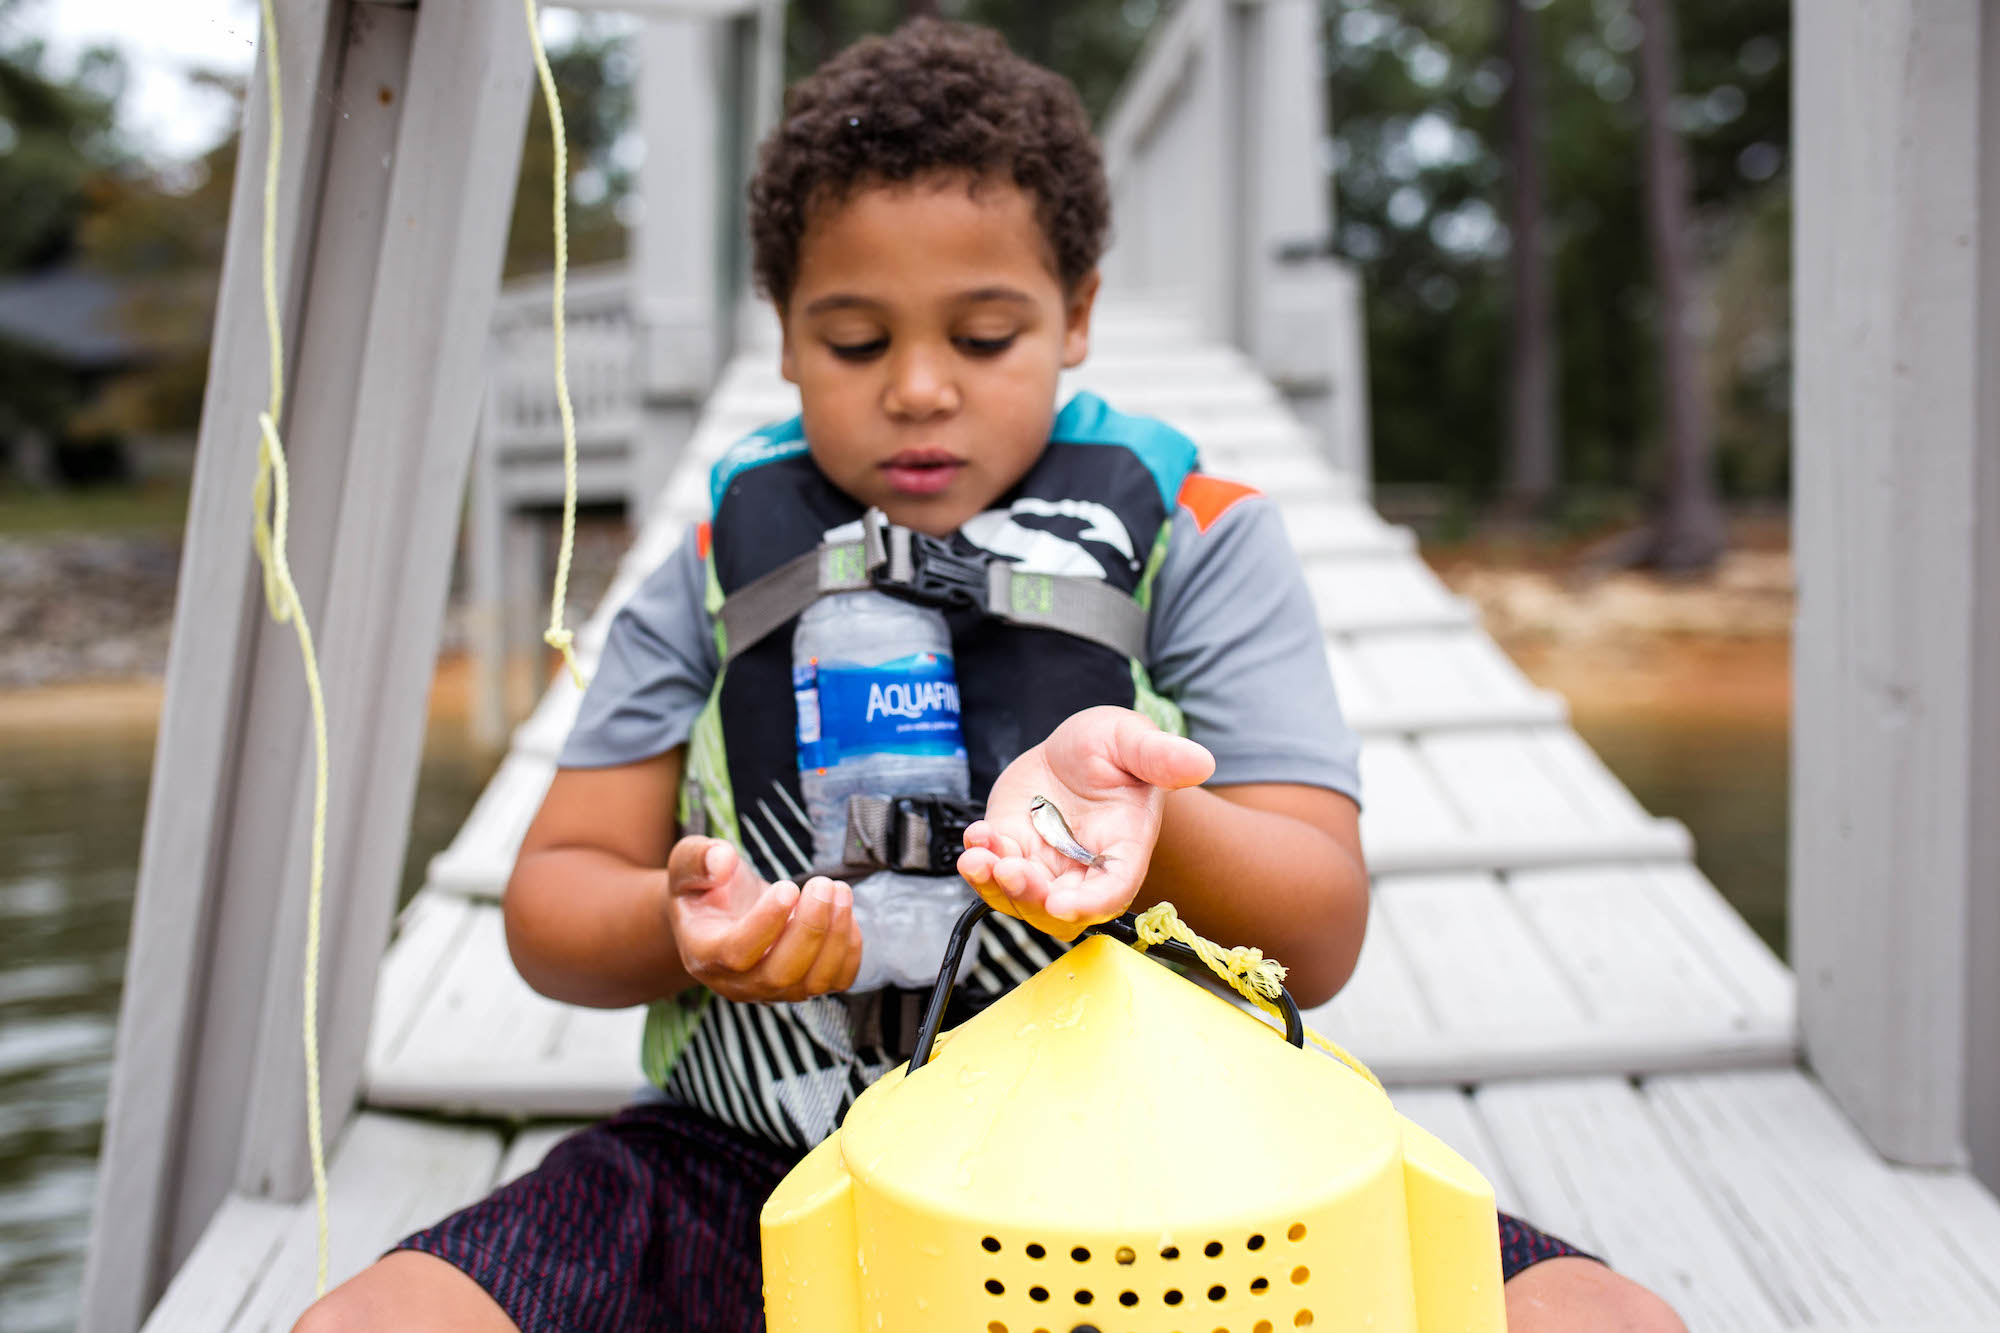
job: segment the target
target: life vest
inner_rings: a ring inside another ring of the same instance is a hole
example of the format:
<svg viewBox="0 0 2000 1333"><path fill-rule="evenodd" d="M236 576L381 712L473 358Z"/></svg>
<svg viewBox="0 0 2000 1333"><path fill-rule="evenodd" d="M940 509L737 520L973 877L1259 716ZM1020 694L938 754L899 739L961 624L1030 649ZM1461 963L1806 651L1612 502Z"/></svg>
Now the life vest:
<svg viewBox="0 0 2000 1333"><path fill-rule="evenodd" d="M951 876L961 833L1006 765L1077 711L1104 703L1140 709L1165 729L1185 733L1179 710L1152 690L1142 658L1153 577L1165 555L1175 504L1198 459L1194 443L1163 423L1116 412L1092 394L1079 393L1056 415L1047 447L1021 481L947 539L898 529L833 486L810 459L800 418L759 430L730 449L711 471L712 520L704 529L709 614L723 665L690 737L680 800L681 827L731 841L764 879L798 878L798 865L779 864L770 847L811 845L811 828L755 828L805 808L799 785L791 642L800 611L822 593L869 587L936 606L950 630L969 773L970 809L953 809L920 793L885 793L877 850L883 866ZM851 1026L853 1001L834 995L796 1005L737 1006L697 991L653 1005L643 1053L648 1076L704 1109L756 1132L808 1148L832 1128L854 1094L893 1063L896 1033L863 1033L843 1050L832 1029ZM993 931L1001 989L1025 980L1066 947L1010 919ZM759 1083L785 1083L758 1065L802 1060L809 1066L755 1107ZM747 1049L760 1032L769 1039L754 1057ZM798 1081L816 1077L805 1106ZM863 1050L870 1035L886 1048Z"/></svg>

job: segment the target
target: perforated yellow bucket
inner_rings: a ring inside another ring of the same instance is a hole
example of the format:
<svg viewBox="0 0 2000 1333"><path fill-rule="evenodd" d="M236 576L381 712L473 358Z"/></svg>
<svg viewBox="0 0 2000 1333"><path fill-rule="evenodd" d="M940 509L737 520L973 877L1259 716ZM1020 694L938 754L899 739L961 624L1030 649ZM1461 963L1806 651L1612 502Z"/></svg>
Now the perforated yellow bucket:
<svg viewBox="0 0 2000 1333"><path fill-rule="evenodd" d="M1492 1188L1460 1156L1395 1112L1380 1088L1325 1055L1293 1046L1263 1023L1111 938L1094 936L943 1040L923 1069L895 1071L860 1097L843 1126L782 1181L762 1213L766 1314L771 1333L1151 1333L1269 1333L1305 1327L1385 1333L1501 1333L1505 1326Z"/></svg>

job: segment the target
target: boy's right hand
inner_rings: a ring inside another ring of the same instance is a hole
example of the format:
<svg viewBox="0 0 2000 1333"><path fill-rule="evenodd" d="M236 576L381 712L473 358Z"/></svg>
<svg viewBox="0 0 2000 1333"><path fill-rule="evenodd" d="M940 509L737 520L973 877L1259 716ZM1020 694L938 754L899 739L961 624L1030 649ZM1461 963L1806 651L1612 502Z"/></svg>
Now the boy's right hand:
<svg viewBox="0 0 2000 1333"><path fill-rule="evenodd" d="M853 914L850 886L818 875L801 887L787 881L767 885L729 843L704 836L681 837L669 853L667 913L684 968L695 981L726 999L743 1002L797 1001L847 988L853 982L862 960L862 938Z"/></svg>

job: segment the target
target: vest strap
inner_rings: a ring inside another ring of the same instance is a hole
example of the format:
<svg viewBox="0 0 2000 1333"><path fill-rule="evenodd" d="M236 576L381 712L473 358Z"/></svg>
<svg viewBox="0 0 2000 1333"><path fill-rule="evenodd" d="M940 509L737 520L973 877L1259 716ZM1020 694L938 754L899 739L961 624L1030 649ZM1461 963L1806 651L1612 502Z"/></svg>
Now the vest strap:
<svg viewBox="0 0 2000 1333"><path fill-rule="evenodd" d="M1144 657L1148 613L1130 596L1100 579L1024 572L1007 560L984 553L965 554L943 539L888 522L881 510L872 507L863 517L861 540L824 544L781 565L726 597L720 610L728 664L826 594L872 588L929 605L973 607L1009 623L1058 631L1101 645L1130 658Z"/></svg>
<svg viewBox="0 0 2000 1333"><path fill-rule="evenodd" d="M919 875L954 875L966 826L985 815L982 805L946 796L909 796L887 797L858 794L848 797L843 873L884 869Z"/></svg>

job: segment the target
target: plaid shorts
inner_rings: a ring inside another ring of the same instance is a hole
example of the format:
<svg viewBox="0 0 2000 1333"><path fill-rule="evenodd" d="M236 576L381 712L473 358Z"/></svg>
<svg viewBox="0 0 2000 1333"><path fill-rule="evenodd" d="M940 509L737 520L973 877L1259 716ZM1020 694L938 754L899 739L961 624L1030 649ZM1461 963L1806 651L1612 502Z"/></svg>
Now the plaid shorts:
<svg viewBox="0 0 2000 1333"><path fill-rule="evenodd" d="M538 1168L396 1247L431 1254L460 1268L481 1285L525 1333L592 1330L679 1330L736 1333L763 1329L758 1218L764 1201L802 1154L737 1132L692 1109L657 1101L635 1105L558 1143ZM1505 1278L1541 1260L1583 1252L1503 1212L1498 1220Z"/></svg>

